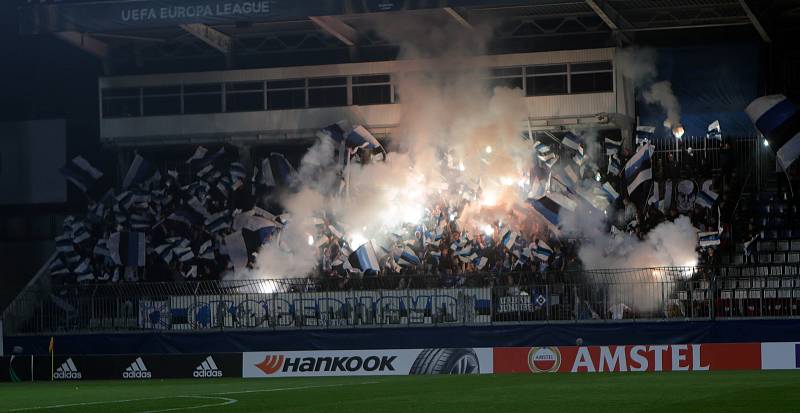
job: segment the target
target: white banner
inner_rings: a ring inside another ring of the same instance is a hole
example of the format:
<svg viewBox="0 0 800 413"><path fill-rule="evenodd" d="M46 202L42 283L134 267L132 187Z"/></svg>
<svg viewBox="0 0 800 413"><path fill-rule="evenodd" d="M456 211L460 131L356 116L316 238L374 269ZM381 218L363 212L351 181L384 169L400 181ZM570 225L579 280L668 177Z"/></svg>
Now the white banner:
<svg viewBox="0 0 800 413"><path fill-rule="evenodd" d="M157 327L167 324L174 330L228 327L243 328L260 328L321 326L330 327L365 325L463 324L488 324L491 320L491 292L489 288L459 288L455 289L431 289L279 293L196 296L171 296L168 303L145 301L141 302L140 326L144 322ZM167 308L172 317L168 320L165 313Z"/></svg>
<svg viewBox="0 0 800 413"><path fill-rule="evenodd" d="M369 376L392 375L445 374L487 374L493 372L493 348L431 348L427 349L362 350L298 351L249 352L243 353L243 378L334 376Z"/></svg>

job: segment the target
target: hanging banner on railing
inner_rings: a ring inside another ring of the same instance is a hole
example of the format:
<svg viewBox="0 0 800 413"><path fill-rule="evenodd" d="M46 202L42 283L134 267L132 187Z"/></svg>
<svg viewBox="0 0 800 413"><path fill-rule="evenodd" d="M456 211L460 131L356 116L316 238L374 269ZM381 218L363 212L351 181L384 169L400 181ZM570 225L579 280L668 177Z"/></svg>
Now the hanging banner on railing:
<svg viewBox="0 0 800 413"><path fill-rule="evenodd" d="M163 301L139 300L139 327L157 329L188 330L227 327L242 328L331 327L367 325L487 324L491 322L491 290L487 288L388 290L258 294L175 296Z"/></svg>

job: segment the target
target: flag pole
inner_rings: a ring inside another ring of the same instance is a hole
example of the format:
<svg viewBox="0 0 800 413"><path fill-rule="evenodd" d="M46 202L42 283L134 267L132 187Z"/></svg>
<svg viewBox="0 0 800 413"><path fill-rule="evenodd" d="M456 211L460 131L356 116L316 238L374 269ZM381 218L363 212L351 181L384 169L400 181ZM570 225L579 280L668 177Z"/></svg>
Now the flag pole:
<svg viewBox="0 0 800 413"><path fill-rule="evenodd" d="M54 338L52 335L51 338L49 345L49 351L51 358L51 381L54 381Z"/></svg>

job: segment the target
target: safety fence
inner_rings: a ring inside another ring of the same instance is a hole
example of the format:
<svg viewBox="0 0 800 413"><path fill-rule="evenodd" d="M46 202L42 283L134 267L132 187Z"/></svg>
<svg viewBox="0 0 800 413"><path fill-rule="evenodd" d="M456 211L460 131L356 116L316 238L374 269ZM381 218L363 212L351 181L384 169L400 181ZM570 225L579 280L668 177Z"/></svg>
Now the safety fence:
<svg viewBox="0 0 800 413"><path fill-rule="evenodd" d="M417 275L344 280L280 279L83 285L57 291L25 290L2 316L7 334L37 334L53 332L144 330L184 331L223 329L282 329L446 325L485 325L503 323L549 322L580 322L628 320L733 318L738 317L792 317L800 315L800 276L767 276L757 270L747 272L751 276L731 276L744 273L740 267L690 267L579 271L541 274L535 273L472 274L458 277Z"/></svg>

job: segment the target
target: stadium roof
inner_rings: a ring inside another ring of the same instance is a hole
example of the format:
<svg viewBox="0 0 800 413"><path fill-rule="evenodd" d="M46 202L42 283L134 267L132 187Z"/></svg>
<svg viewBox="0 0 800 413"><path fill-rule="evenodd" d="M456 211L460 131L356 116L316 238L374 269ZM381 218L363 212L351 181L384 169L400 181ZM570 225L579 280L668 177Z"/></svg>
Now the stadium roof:
<svg viewBox="0 0 800 413"><path fill-rule="evenodd" d="M545 0L534 1L504 0L320 0L316 1L276 0L194 0L190 2L175 0L28 0L20 6L20 33L53 33L70 43L105 60L110 73L262 67L354 61L387 60L396 57L397 45L378 35L388 16L394 22L423 20L432 25L452 25L466 31L490 25L493 37L489 52L496 53L610 46L638 42L642 39L672 39L678 43L686 30L707 32L724 28L726 38L735 32L766 42L772 42L771 34L798 25L800 6L791 1L703 0Z"/></svg>

